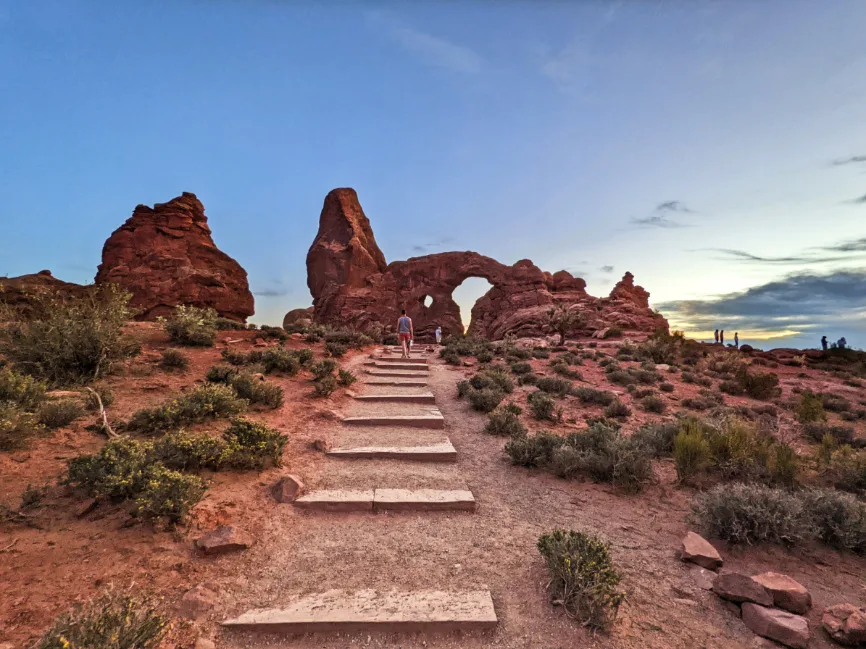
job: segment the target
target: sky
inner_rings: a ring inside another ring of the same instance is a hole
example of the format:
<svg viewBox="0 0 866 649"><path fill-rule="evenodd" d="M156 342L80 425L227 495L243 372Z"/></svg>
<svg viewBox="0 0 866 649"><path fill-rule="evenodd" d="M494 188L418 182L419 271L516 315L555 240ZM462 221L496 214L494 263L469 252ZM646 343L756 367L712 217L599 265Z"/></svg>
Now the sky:
<svg viewBox="0 0 866 649"><path fill-rule="evenodd" d="M716 327L760 347L815 347L822 334L866 348L866 39L866 3L856 0L817 3L810 0L474 1L151 0L141 3L94 0L0 0L0 277L51 269L61 280L92 282L105 240L141 203L150 205L192 191L204 202L216 244L246 268L256 300L255 322L279 324L285 311L311 304L304 261L328 190L355 187L387 261L447 250L474 250L508 264L528 257L545 271L567 270L587 280L589 292L605 296L627 269L651 294L650 303L690 336L706 339ZM487 284L467 281L456 294L465 317Z"/></svg>

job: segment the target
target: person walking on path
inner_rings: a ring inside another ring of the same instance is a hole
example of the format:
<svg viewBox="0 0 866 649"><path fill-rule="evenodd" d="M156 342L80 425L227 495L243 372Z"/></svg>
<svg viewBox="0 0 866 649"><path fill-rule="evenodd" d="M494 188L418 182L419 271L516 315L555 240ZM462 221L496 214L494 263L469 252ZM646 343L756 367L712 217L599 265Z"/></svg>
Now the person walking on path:
<svg viewBox="0 0 866 649"><path fill-rule="evenodd" d="M735 332L734 339L734 345L736 349L739 349L739 343L738 332Z"/></svg>
<svg viewBox="0 0 866 649"><path fill-rule="evenodd" d="M397 324L397 331L402 350L402 358L409 358L410 342L414 337L414 332L412 320L406 314L405 308L403 309Z"/></svg>
<svg viewBox="0 0 866 649"><path fill-rule="evenodd" d="M441 345L442 332L441 327L439 326L438 325L435 331L435 337L437 345Z"/></svg>
<svg viewBox="0 0 866 649"><path fill-rule="evenodd" d="M724 345L724 330L720 330L719 335L719 340L720 344Z"/></svg>
<svg viewBox="0 0 866 649"><path fill-rule="evenodd" d="M715 341L716 344L720 343L719 342L719 331L717 328L714 333Z"/></svg>
<svg viewBox="0 0 866 649"><path fill-rule="evenodd" d="M821 343L823 351L827 352L828 348L828 343L826 335L823 335L821 339Z"/></svg>

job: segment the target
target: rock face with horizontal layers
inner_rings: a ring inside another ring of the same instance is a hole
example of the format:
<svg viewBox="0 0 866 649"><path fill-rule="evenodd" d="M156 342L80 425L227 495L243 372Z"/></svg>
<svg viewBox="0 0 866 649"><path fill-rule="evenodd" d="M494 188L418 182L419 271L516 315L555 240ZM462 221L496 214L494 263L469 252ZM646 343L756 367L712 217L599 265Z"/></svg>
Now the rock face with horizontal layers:
<svg viewBox="0 0 866 649"><path fill-rule="evenodd" d="M614 326L627 331L649 332L668 328L667 321L648 307L648 292L634 284L632 275L627 273L608 298L595 298L585 292L585 281L563 270L553 274L542 271L528 259L509 266L475 252L444 252L387 264L354 190L345 188L332 190L325 199L317 235L307 255L308 283L313 299L315 321L364 329L379 322L392 331L402 308L412 317L417 339L431 338L436 327L440 325L444 334L462 333L464 329L457 303L453 300L452 293L466 278L481 277L493 286L472 308L469 333L496 340L511 332L518 336L538 336L546 333L547 311L561 303L580 310L584 315L587 333Z"/></svg>
<svg viewBox="0 0 866 649"><path fill-rule="evenodd" d="M138 320L149 320L168 315L178 304L214 308L220 316L241 322L254 313L254 300L249 288L246 271L232 258L218 249L213 241L203 206L194 194L186 192L166 203L156 203L153 208L142 205L136 207L131 217L107 239L103 247L102 262L98 268L95 280L97 284L111 282L121 286L132 293L131 307L139 309Z"/></svg>

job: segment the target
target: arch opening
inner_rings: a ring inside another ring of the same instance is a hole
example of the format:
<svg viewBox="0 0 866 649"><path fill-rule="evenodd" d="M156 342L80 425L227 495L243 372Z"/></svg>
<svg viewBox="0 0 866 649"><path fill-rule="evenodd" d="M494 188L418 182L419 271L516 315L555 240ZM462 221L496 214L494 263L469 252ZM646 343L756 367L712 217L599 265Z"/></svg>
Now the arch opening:
<svg viewBox="0 0 866 649"><path fill-rule="evenodd" d="M432 304L433 300L432 296L429 295L425 295L422 299L422 303L424 306L429 308Z"/></svg>
<svg viewBox="0 0 866 649"><path fill-rule="evenodd" d="M469 277L456 287L452 293L452 298L459 308L461 321L465 332L469 327L471 319L471 311L478 300L490 290L494 287L487 279L480 277Z"/></svg>

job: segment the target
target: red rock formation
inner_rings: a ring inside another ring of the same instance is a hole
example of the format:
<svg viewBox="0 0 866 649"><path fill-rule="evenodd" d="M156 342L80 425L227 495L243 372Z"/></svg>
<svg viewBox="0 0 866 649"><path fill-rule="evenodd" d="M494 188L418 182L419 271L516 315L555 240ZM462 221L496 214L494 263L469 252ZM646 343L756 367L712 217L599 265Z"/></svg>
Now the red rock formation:
<svg viewBox="0 0 866 649"><path fill-rule="evenodd" d="M473 306L469 333L501 340L508 332L524 337L544 334L548 310L555 304L563 302L586 311L589 331L615 325L629 330L652 331L660 327L667 330L667 322L648 308L648 293L634 284L632 275L627 273L608 298L598 299L586 294L584 280L562 271L552 274L543 272L528 259L508 266L474 252L445 252L386 264L355 192L350 189L337 189L328 194L321 214L319 230L307 257L308 285L313 296L313 307L316 321L352 326L363 329L375 321L393 327L403 307L413 319L417 338L430 337L438 324L446 334L464 331L459 308L452 298L453 291L468 277L482 277L494 286ZM433 298L430 306L424 305L427 297Z"/></svg>
<svg viewBox="0 0 866 649"><path fill-rule="evenodd" d="M214 308L223 317L243 321L254 313L254 301L248 285L246 272L238 263L215 246L202 204L194 194L184 192L182 196L150 208L141 204L136 207L131 217L107 239L103 248L102 259L95 280L97 284L108 282L118 284L132 293L131 306L139 310L138 320L151 320L168 314L177 306L182 304Z"/></svg>
<svg viewBox="0 0 866 649"><path fill-rule="evenodd" d="M12 309L13 313L26 313L32 305L32 295L43 292L52 292L68 297L79 297L85 295L86 287L82 285L67 282L54 278L49 270L43 270L37 273L8 278L0 278L0 301Z"/></svg>

